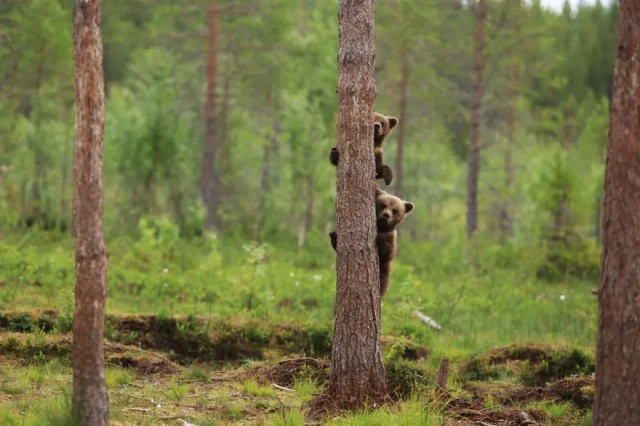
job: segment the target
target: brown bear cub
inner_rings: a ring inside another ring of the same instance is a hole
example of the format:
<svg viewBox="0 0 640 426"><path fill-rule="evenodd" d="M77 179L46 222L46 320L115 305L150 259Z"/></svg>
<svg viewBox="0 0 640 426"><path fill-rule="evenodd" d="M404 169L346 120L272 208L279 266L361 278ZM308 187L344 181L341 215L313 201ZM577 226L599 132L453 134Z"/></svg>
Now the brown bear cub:
<svg viewBox="0 0 640 426"><path fill-rule="evenodd" d="M384 179L386 185L390 185L393 179L392 169L387 165L383 163L383 151L381 146L385 138L390 134L392 130L398 123L398 119L394 117L388 117L382 114L375 112L374 115L374 148L376 171L376 179ZM339 154L335 146L331 151L329 157L330 161L334 166L338 166Z"/></svg>
<svg viewBox="0 0 640 426"><path fill-rule="evenodd" d="M380 269L380 296L383 297L389 288L392 265L395 256L396 248L397 227L414 208L414 204L410 202L406 202L397 197L377 188L376 189L376 217L377 229L376 244L378 252ZM337 250L337 231L330 232L331 243L334 249Z"/></svg>

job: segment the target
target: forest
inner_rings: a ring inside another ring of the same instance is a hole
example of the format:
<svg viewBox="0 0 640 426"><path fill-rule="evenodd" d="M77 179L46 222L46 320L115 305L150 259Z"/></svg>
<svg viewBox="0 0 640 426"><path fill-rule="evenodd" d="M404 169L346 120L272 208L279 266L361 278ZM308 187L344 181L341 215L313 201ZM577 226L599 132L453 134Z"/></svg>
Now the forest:
<svg viewBox="0 0 640 426"><path fill-rule="evenodd" d="M197 0L189 3L160 0L86 0L100 4L104 86L103 210L104 244L107 258L104 360L110 425L309 425L309 407L329 382L336 301L336 255L328 234L336 228L336 169L328 160L338 138L338 12L344 0ZM311 424L360 425L591 425L598 326L598 291L602 270L604 184L617 47L619 4L600 0L555 12L532 0L376 0L375 5L375 111L399 120L384 144L385 162L393 168L393 183L375 182L380 188L415 205L400 227L390 287L381 304L381 343L390 402L381 407L339 412ZM74 142L79 116L74 80L74 4L81 0L8 0L0 6L0 425L67 425L71 402L72 339L78 255L74 256Z"/></svg>

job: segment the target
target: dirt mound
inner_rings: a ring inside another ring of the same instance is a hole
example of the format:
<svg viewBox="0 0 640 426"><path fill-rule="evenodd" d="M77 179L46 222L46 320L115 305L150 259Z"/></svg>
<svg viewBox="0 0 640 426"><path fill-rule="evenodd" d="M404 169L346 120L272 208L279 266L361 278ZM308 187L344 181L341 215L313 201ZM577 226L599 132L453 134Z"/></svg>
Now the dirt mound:
<svg viewBox="0 0 640 426"><path fill-rule="evenodd" d="M163 376L175 374L180 371L180 367L168 360L164 359L157 359L145 357L138 357L134 355L127 356L113 356L107 358L107 363L117 365L121 367L133 369L144 376Z"/></svg>
<svg viewBox="0 0 640 426"><path fill-rule="evenodd" d="M467 420L474 424L478 424L481 422L485 424L512 426L532 426L545 424L547 417L546 412L536 409L529 409L523 410L519 409L496 407L492 408L488 408L477 402L457 398L453 398L446 404L446 411L459 419Z"/></svg>
<svg viewBox="0 0 640 426"><path fill-rule="evenodd" d="M226 380L241 381L251 379L255 380L262 384L275 384L286 387L292 387L297 379L309 379L314 380L320 384L328 382L330 362L326 359L302 358L292 358L280 361L274 364L263 364L228 373L224 378L221 377L217 380Z"/></svg>
<svg viewBox="0 0 640 426"><path fill-rule="evenodd" d="M547 382L575 375L584 375L591 374L595 369L594 357L578 348L556 347L541 345L529 344L525 345L515 345L494 349L484 354L474 357L462 366L461 375L466 380L483 380L498 379L504 377L515 377L526 385L535 386L544 386Z"/></svg>
<svg viewBox="0 0 640 426"><path fill-rule="evenodd" d="M264 376L266 380L281 386L292 387L296 379L307 378L315 381L319 383L327 383L329 376L329 368L330 364L328 360L324 359L302 358L295 358L281 361L271 368L265 371Z"/></svg>
<svg viewBox="0 0 640 426"><path fill-rule="evenodd" d="M590 408L593 406L595 390L595 382L593 378L589 377L579 377L560 380L550 385L547 389L548 395L564 401L571 401L577 408L584 409Z"/></svg>
<svg viewBox="0 0 640 426"><path fill-rule="evenodd" d="M196 361L212 362L248 359L261 360L267 358L267 352L272 356L299 355L322 357L330 355L332 342L332 329L325 325L312 325L293 323L272 324L254 320L235 319L220 319L211 321L195 317L167 317L151 315L120 315L108 314L105 320L105 338L110 341L142 348L142 349L169 352L168 356L172 361L186 364ZM54 310L8 311L0 313L0 329L17 332L33 332L37 330L51 331L55 329L61 332L70 331L71 318ZM405 359L425 359L429 354L429 350L404 339L401 357ZM399 339L389 336L383 336L383 346L395 345Z"/></svg>
<svg viewBox="0 0 640 426"><path fill-rule="evenodd" d="M468 382L463 389L471 394L471 400L484 406L489 401L496 405L506 406L541 401L569 401L578 409L586 409L592 407L595 389L594 381L591 377L576 377L562 379L552 383L545 387L533 386L526 386L505 382L494 381Z"/></svg>
<svg viewBox="0 0 640 426"><path fill-rule="evenodd" d="M14 333L0 333L0 353L10 359L15 359L26 363L31 362L34 358L51 357L61 358L70 361L72 352L72 340L70 335L57 335ZM156 375L171 374L179 371L180 367L158 354L142 350L135 347L109 342L104 342L105 363L133 369L145 375Z"/></svg>

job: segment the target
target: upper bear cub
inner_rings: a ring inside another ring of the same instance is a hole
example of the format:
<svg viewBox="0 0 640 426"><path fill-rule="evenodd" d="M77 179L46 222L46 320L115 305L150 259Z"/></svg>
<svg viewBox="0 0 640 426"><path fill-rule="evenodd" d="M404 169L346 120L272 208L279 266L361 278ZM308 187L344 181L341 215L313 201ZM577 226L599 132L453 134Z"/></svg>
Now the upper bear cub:
<svg viewBox="0 0 640 426"><path fill-rule="evenodd" d="M392 182L393 176L392 169L387 165L383 164L383 151L381 147L383 141L391 132L394 127L398 124L398 119L394 117L388 117L382 114L375 112L374 115L374 149L376 169L376 179L383 178L387 186ZM337 166L339 159L339 154L336 146L330 151L330 162L335 166Z"/></svg>
<svg viewBox="0 0 640 426"><path fill-rule="evenodd" d="M414 208L414 204L410 202L406 202L397 197L377 188L376 189L376 217L377 229L376 244L378 252L380 269L380 295L382 299L389 287L392 263L395 256L396 248L397 227ZM337 231L330 232L331 243L334 249L337 250Z"/></svg>

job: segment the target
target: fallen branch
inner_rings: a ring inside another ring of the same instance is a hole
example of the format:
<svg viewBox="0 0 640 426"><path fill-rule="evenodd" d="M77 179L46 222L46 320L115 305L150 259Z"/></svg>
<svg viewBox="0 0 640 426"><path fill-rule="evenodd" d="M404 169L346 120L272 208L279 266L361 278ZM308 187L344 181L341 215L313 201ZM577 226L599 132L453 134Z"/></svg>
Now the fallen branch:
<svg viewBox="0 0 640 426"><path fill-rule="evenodd" d="M143 408L134 407L130 408L124 408L120 411L142 412L140 413L148 414L152 411L151 410L146 408Z"/></svg>
<svg viewBox="0 0 640 426"><path fill-rule="evenodd" d="M272 386L277 389L284 391L290 392L294 392L294 390L292 389L281 386L274 383L273 382Z"/></svg>
<svg viewBox="0 0 640 426"><path fill-rule="evenodd" d="M441 326L434 321L434 320L427 316L423 314L418 310L416 310L415 312L414 310L414 315L427 325L437 330L441 330Z"/></svg>

